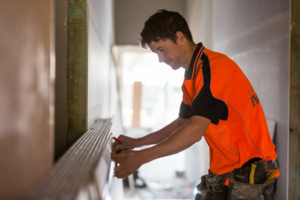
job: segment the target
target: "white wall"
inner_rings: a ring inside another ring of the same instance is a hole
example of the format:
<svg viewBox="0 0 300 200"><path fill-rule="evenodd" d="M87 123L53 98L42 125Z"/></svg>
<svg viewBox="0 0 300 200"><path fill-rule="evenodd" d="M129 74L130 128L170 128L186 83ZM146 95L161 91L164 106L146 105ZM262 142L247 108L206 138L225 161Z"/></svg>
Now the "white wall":
<svg viewBox="0 0 300 200"><path fill-rule="evenodd" d="M53 96L55 71L54 60L54 17L53 7L54 5L52 0L24 0L22 1L0 1L0 25L1 29L0 34L0 98L0 199L20 199L43 175L50 167L52 163L53 149L53 139L54 101Z"/></svg>
<svg viewBox="0 0 300 200"><path fill-rule="evenodd" d="M94 123L95 119L113 117L113 122L111 130L114 136L118 136L119 134L123 134L123 127L121 119L121 111L119 103L119 96L117 88L117 70L113 57L111 48L114 44L114 8L113 1L109 0L89 0L88 3L88 67L88 128ZM111 185L111 193L110 195L113 200L123 200L123 193L122 180L114 178ZM107 176L107 174L103 174L103 176Z"/></svg>
<svg viewBox="0 0 300 200"><path fill-rule="evenodd" d="M119 90L120 84L117 76L119 70L116 66L112 52L112 47L114 44L114 6L112 0L104 0L100 1L96 0L90 0L88 6L89 10L88 40L88 128L92 125L97 118L106 118L113 117L113 122L112 131L114 135L123 134L123 128L121 119L120 98Z"/></svg>
<svg viewBox="0 0 300 200"><path fill-rule="evenodd" d="M289 67L289 1L281 0L270 0L262 1L258 0L246 1L233 0L215 1L210 1L211 3L203 1L187 0L187 18L196 42L202 41L204 45L213 50L227 55L235 61L241 68L252 84L258 95L267 119L271 119L277 122L275 137L276 150L281 167L280 171L281 175L278 180L278 187L276 199L287 199L288 151L288 101L289 81L288 77Z"/></svg>
<svg viewBox="0 0 300 200"><path fill-rule="evenodd" d="M113 34L113 8L112 1L108 0L99 1L95 0L90 0L88 7L88 53L88 128L93 124L95 119L100 117L105 118L110 117L110 109L111 103L110 99L111 93L111 69L110 71L111 63L111 47L113 43L114 39Z"/></svg>

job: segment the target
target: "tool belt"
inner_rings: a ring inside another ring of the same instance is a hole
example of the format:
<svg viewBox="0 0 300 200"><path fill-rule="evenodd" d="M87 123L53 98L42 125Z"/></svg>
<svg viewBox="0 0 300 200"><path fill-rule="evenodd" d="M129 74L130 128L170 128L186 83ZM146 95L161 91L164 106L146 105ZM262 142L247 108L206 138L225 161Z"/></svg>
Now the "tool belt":
<svg viewBox="0 0 300 200"><path fill-rule="evenodd" d="M249 175L252 168L249 166L238 169L236 169L230 173L229 185L228 194L228 200L239 200L243 199L250 200L273 200L276 189L277 180L274 178L269 180L268 178L271 176L270 170L279 169L279 163L277 158L270 161L257 161L253 163L256 167L255 169L255 173L253 173L253 183L255 184L250 184Z"/></svg>
<svg viewBox="0 0 300 200"><path fill-rule="evenodd" d="M256 170L254 176L254 184L249 184L249 176L251 167L243 167L239 169L236 169L232 172L220 175L213 174L210 170L209 174L201 177L201 183L197 186L198 192L196 200L205 199L206 193L208 192L212 193L221 192L228 190L228 200L272 200L275 192L276 182L277 180L274 178L269 181L265 183L265 182L271 174L270 170L277 169L279 168L279 164L277 159L269 161L258 161L253 163L256 165ZM223 185L229 177L229 186Z"/></svg>

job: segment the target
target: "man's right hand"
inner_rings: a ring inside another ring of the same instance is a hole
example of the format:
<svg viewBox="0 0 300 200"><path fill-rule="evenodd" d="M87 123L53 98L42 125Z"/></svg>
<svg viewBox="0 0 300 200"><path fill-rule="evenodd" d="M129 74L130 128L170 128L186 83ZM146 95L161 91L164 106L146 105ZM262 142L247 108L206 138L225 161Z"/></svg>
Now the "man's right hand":
<svg viewBox="0 0 300 200"><path fill-rule="evenodd" d="M122 142L122 144L118 143L120 142L115 141L113 145L113 152L116 152L117 150L130 149L134 149L135 147L139 147L138 140L138 139L131 138L127 136L121 135L117 138L120 139Z"/></svg>
<svg viewBox="0 0 300 200"><path fill-rule="evenodd" d="M140 147L144 145L148 145L157 144L163 141L172 135L172 133L184 125L188 122L188 119L183 119L179 117L178 118L165 127L158 131L152 133L140 138L136 139L121 135L117 138L121 140L123 144L117 143L119 142L114 142L113 149L113 153L116 153L116 150L129 149L133 149L136 147Z"/></svg>

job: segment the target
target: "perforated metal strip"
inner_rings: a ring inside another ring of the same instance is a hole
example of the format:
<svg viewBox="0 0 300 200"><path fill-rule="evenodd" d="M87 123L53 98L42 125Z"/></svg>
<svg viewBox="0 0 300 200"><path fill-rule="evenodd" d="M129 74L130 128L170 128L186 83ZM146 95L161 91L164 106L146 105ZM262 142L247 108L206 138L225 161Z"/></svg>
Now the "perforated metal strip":
<svg viewBox="0 0 300 200"><path fill-rule="evenodd" d="M80 189L85 187L95 167L98 162L103 150L109 141L112 134L109 132L111 127L111 119L98 119L86 133L80 138L76 142L52 168L48 173L25 198L29 200L41 199L46 200L55 200L53 199L68 200L75 199Z"/></svg>

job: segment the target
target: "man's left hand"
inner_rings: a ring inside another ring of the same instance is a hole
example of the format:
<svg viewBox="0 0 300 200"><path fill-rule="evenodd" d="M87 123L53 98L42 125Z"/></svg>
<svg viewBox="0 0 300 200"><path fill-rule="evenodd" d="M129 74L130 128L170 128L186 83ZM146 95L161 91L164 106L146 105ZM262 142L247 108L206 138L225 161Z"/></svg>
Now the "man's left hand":
<svg viewBox="0 0 300 200"><path fill-rule="evenodd" d="M115 176L118 178L125 178L136 171L138 169L139 169L142 164L144 164L144 161L143 156L139 155L141 154L141 151L125 150L127 151L123 151L117 154L116 153L112 153L111 156L114 160L116 164L115 171Z"/></svg>

